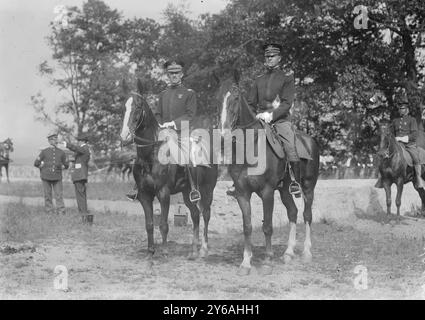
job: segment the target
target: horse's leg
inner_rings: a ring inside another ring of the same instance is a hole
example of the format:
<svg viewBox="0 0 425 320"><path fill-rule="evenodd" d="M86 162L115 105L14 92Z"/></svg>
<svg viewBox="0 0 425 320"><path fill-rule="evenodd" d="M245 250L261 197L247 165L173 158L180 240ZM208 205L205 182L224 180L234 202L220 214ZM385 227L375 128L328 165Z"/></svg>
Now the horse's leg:
<svg viewBox="0 0 425 320"><path fill-rule="evenodd" d="M391 213L391 183L388 181L383 181L383 184L386 195L387 214L388 215L392 214Z"/></svg>
<svg viewBox="0 0 425 320"><path fill-rule="evenodd" d="M155 251L154 240L154 232L153 209L153 195L143 192L138 192L138 199L142 206L145 214L145 225L148 237L148 258L151 259Z"/></svg>
<svg viewBox="0 0 425 320"><path fill-rule="evenodd" d="M270 185L266 185L264 189L262 190L261 197L263 205L263 224L262 228L265 236L266 246L266 252L265 265L270 265L273 257L272 243L271 241L273 230L273 225L272 221L274 204L274 190Z"/></svg>
<svg viewBox="0 0 425 320"><path fill-rule="evenodd" d="M296 228L297 216L298 210L293 199L292 195L289 194L289 179L286 178L282 189L279 190L281 199L287 210L288 219L290 228L287 248L283 257L285 263L289 263L294 256L294 249L296 245Z"/></svg>
<svg viewBox="0 0 425 320"><path fill-rule="evenodd" d="M191 214L191 218L193 223L193 227L192 248L191 252L189 255L189 259L192 260L196 259L198 255L199 234L200 212L198 208L195 204L190 201L189 195L190 191L189 189L186 189L182 192L185 205L189 208Z"/></svg>
<svg viewBox="0 0 425 320"><path fill-rule="evenodd" d="M7 163L5 167L6 171L7 182L10 183L9 178L8 165Z"/></svg>
<svg viewBox="0 0 425 320"><path fill-rule="evenodd" d="M160 189L157 195L161 208L161 215L160 226L159 228L161 233L162 239L162 247L164 255L168 254L167 249L167 238L169 230L168 219L170 203L170 191L167 185L164 186L164 187Z"/></svg>
<svg viewBox="0 0 425 320"><path fill-rule="evenodd" d="M204 221L204 230L202 240L201 242L200 257L204 258L208 256L208 229L211 212L211 207L212 199L213 195L214 185L207 185L201 189L201 193L202 197L198 205L199 209L202 214Z"/></svg>
<svg viewBox="0 0 425 320"><path fill-rule="evenodd" d="M397 180L397 190L396 197L395 201L397 209L397 219L401 218L400 217L400 212L401 200L404 184L404 178L402 177Z"/></svg>
<svg viewBox="0 0 425 320"><path fill-rule="evenodd" d="M249 191L242 194L237 194L237 200L242 212L243 218L244 242L244 257L242 262L240 266L239 273L241 275L249 275L251 268L252 249L251 238L252 231L251 214L251 204L250 202L252 193Z"/></svg>
<svg viewBox="0 0 425 320"><path fill-rule="evenodd" d="M314 198L314 192L315 182L309 179L305 179L303 182L304 200L304 210L303 214L305 226L305 237L303 253L303 260L306 262L311 262L312 258L311 249L312 244L311 241L311 234L312 212L312 205Z"/></svg>

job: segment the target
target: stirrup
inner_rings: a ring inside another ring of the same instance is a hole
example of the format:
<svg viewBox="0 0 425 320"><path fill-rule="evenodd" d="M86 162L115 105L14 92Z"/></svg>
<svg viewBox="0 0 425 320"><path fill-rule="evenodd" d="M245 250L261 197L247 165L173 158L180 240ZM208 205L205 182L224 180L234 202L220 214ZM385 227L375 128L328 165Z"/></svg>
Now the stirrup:
<svg viewBox="0 0 425 320"><path fill-rule="evenodd" d="M289 192L291 195L297 197L295 198L300 198L301 196L301 187L299 183L295 180L292 180L289 186Z"/></svg>
<svg viewBox="0 0 425 320"><path fill-rule="evenodd" d="M189 193L189 199L192 203L200 200L201 199L201 195L199 191L200 190L194 189Z"/></svg>

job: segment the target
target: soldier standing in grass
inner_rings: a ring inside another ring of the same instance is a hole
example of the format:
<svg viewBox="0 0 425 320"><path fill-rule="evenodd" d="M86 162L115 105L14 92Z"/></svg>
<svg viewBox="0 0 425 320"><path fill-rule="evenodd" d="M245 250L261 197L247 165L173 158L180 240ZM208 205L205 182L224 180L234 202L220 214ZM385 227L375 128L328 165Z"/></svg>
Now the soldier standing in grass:
<svg viewBox="0 0 425 320"><path fill-rule="evenodd" d="M86 133L80 133L77 138L80 144L73 144L67 141L63 142L63 146L74 152L75 162L71 177L75 187L76 198L79 212L81 213L83 223L93 224L93 215L89 214L87 206L87 201L86 186L88 179L88 165L90 158L90 152L88 144L89 139L89 135Z"/></svg>
<svg viewBox="0 0 425 320"><path fill-rule="evenodd" d="M46 213L55 213L52 200L52 190L53 190L56 202L57 212L59 214L65 214L65 209L63 197L62 170L70 166L64 151L57 147L58 141L57 142L58 134L53 132L47 136L50 147L43 149L33 164L40 169L40 174L42 182L45 201Z"/></svg>

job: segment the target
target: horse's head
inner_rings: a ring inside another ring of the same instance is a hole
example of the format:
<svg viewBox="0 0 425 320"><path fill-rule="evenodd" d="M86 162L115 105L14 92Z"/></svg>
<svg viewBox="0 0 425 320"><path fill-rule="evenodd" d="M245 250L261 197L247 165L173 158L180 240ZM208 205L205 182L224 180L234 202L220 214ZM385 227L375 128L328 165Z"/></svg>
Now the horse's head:
<svg viewBox="0 0 425 320"><path fill-rule="evenodd" d="M221 108L220 113L220 120L219 120L221 132L224 133L225 130L233 130L236 125L240 111L241 106L240 99L239 76L236 70L233 73L233 77L227 79L221 83L218 93L218 100L220 104Z"/></svg>
<svg viewBox="0 0 425 320"><path fill-rule="evenodd" d="M390 158L391 154L390 150L391 142L391 138L394 138L392 132L392 127L390 123L388 122L382 122L380 125L379 129L380 135L380 147L378 153L379 156L385 158L383 159Z"/></svg>
<svg viewBox="0 0 425 320"><path fill-rule="evenodd" d="M156 119L148 104L144 95L144 89L142 84L139 79L137 83L138 92L132 92L130 98L126 101L125 106L125 111L123 123L122 128L120 135L123 144L126 144L132 141L138 131L141 131L149 127L158 126Z"/></svg>
<svg viewBox="0 0 425 320"><path fill-rule="evenodd" d="M13 143L11 139L9 138L8 138L3 142L4 146L4 149L8 151L13 152L14 148L13 150Z"/></svg>

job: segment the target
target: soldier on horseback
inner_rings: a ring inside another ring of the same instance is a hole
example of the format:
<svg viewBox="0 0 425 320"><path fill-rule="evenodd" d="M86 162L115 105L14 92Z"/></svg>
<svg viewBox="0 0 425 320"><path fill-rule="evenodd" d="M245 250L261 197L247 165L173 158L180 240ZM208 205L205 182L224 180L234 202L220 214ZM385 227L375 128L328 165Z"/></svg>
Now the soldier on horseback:
<svg viewBox="0 0 425 320"><path fill-rule="evenodd" d="M395 138L398 142L403 144L406 150L411 156L415 171L416 175L416 188L425 188L425 183L421 177L422 174L421 169L421 165L419 157L419 151L416 142L418 135L418 128L417 123L415 118L409 115L408 100L406 96L403 96L399 102L398 109L400 116L399 118L395 118L392 122L393 133ZM374 187L380 188L384 188L381 177L380 175L378 181Z"/></svg>
<svg viewBox="0 0 425 320"><path fill-rule="evenodd" d="M263 45L265 60L266 72L255 80L248 97L248 103L258 119L262 120L266 123L271 123L279 136L283 146L286 155L294 174L293 182L290 187L290 192L299 198L301 193L300 180L300 159L296 151L295 142L295 132L290 117L290 109L294 101L295 87L293 71L288 73L280 69L282 46L274 42L269 42ZM235 190L233 187L227 191L228 195L235 196Z"/></svg>
<svg viewBox="0 0 425 320"><path fill-rule="evenodd" d="M176 130L178 133L181 129L181 125L182 121L192 121L197 109L196 94L193 90L185 87L182 83L184 63L180 61L170 60L164 64L164 71L165 69L169 81L167 89L160 93L158 103L154 112L159 124L161 128L165 129L168 128ZM182 148L185 144L183 143L178 145L173 143L173 141L169 141L171 157L177 162L178 158L179 148ZM171 166L171 179L174 180L177 168L177 164ZM132 193L126 195L129 200L135 200L137 196L137 193ZM188 157L188 150L184 150L180 155ZM188 159L183 159L184 164L189 164Z"/></svg>

